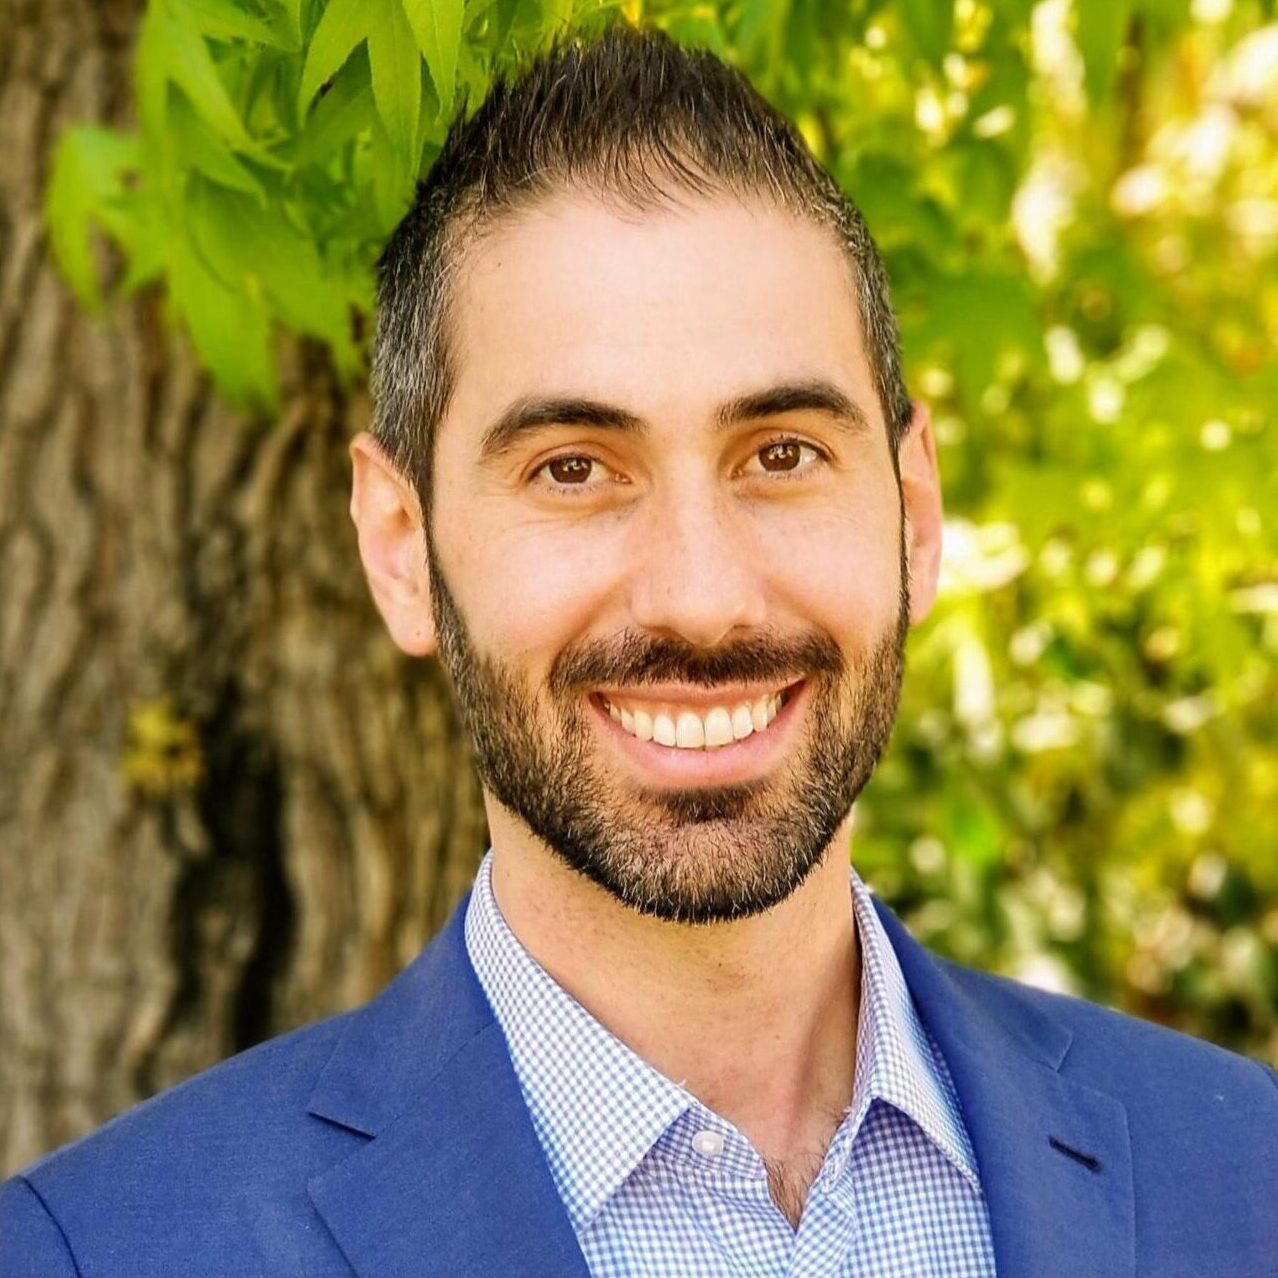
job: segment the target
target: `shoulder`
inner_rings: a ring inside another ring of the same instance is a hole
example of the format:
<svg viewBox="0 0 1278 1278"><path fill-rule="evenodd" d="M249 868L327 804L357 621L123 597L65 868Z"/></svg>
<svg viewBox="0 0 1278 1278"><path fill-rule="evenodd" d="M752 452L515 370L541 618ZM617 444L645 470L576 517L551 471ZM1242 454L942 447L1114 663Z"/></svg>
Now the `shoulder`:
<svg viewBox="0 0 1278 1278"><path fill-rule="evenodd" d="M1080 997L1044 990L1015 980L937 958L952 980L976 999L1013 1014L1032 1012L1047 1016L1069 1029L1072 1035L1068 1055L1075 1065L1097 1070L1115 1066L1161 1068L1183 1064L1205 1069L1256 1075L1268 1082L1278 1082L1273 1070L1255 1060L1180 1031Z"/></svg>
<svg viewBox="0 0 1278 1278"><path fill-rule="evenodd" d="M1208 1099L1215 1109L1219 1096L1245 1098L1269 1124L1278 1123L1278 1077L1269 1066L1184 1033L1081 998L1050 992L946 959L925 948L886 905L876 898L874 904L923 1020L945 1041L951 1037L970 1043L978 1053L993 1047L1015 1047L1073 1081L1133 1102L1138 1111L1152 1094L1165 1114L1178 1102L1198 1108Z"/></svg>
<svg viewBox="0 0 1278 1278"><path fill-rule="evenodd" d="M78 1272L70 1256L89 1252L123 1263L126 1251L148 1238L159 1256L170 1240L182 1235L184 1254L208 1247L210 1256L224 1254L228 1239L249 1237L265 1228L263 1208L305 1195L305 1178L362 1139L350 1131L308 1118L307 1101L351 1013L344 1013L266 1042L229 1059L124 1112L90 1134L40 1159L0 1187L0 1273L72 1274ZM227 1269L254 1275L259 1267L251 1252ZM152 1273L142 1257L136 1256L132 1273Z"/></svg>
<svg viewBox="0 0 1278 1278"><path fill-rule="evenodd" d="M1135 1130L1187 1133L1207 1126L1265 1150L1265 1160L1278 1168L1278 1074L1266 1064L1173 1029L1080 998L1037 989L1006 978L937 959L955 986L986 1008L1005 1026L1025 1025L1044 1018L1065 1029L1063 1054L1057 1067L1061 1075L1123 1100Z"/></svg>
<svg viewBox="0 0 1278 1278"><path fill-rule="evenodd" d="M44 1157L26 1171L29 1178L47 1183L74 1177L111 1154L132 1151L132 1157L143 1159L152 1148L176 1154L195 1140L205 1152L225 1152L249 1146L275 1147L303 1111L312 1088L351 1013L344 1013L269 1040L229 1058L127 1110L83 1138Z"/></svg>
<svg viewBox="0 0 1278 1278"><path fill-rule="evenodd" d="M12 1275L126 1274L131 1278L304 1278L350 1273L313 1208L308 1184L367 1145L380 1123L392 1122L461 1043L481 1033L491 1017L466 960L462 932L465 897L444 929L369 1003L262 1043L123 1113L91 1134L46 1156L0 1187L0 1278Z"/></svg>

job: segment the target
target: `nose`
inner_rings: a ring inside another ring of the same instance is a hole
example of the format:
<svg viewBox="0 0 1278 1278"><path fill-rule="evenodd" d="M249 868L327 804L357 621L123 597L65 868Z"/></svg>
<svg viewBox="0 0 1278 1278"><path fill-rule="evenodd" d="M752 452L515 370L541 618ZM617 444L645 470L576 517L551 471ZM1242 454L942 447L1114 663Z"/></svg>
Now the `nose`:
<svg viewBox="0 0 1278 1278"><path fill-rule="evenodd" d="M712 647L726 639L735 628L760 628L766 619L762 569L755 555L747 521L733 505L731 497L699 484L686 484L651 502L648 518L637 523L630 607L635 623L649 631L666 633L702 647Z"/></svg>

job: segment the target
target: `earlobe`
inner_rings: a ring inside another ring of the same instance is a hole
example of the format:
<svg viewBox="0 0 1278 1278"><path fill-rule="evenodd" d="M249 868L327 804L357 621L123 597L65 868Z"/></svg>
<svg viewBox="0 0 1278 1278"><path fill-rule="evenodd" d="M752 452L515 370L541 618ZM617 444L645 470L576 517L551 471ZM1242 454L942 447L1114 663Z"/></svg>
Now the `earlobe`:
<svg viewBox="0 0 1278 1278"><path fill-rule="evenodd" d="M395 644L410 656L428 656L437 649L430 595L422 515L415 488L401 473L372 435L364 431L349 444L353 468L350 513L357 530L359 552L372 596Z"/></svg>
<svg viewBox="0 0 1278 1278"><path fill-rule="evenodd" d="M920 401L914 401L914 411L900 445L898 459L905 522L906 554L909 568L910 624L917 624L926 618L935 602L940 572L943 524L943 508L935 444L928 410Z"/></svg>

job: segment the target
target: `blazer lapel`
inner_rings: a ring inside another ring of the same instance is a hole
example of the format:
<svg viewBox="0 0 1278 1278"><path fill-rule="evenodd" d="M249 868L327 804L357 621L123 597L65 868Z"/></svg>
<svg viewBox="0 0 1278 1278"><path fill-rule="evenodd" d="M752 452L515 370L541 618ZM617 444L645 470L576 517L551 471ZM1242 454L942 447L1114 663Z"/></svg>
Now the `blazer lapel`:
<svg viewBox="0 0 1278 1278"><path fill-rule="evenodd" d="M464 942L465 898L439 937L374 1001L354 1014L311 1098L310 1113L372 1137L359 1151L308 1181L309 1194L350 1265L361 1278L489 1278L495 1274L517 1274L531 1278L588 1278L588 1272L537 1140L501 1033L470 965Z"/></svg>
<svg viewBox="0 0 1278 1278"><path fill-rule="evenodd" d="M1073 1033L1014 987L939 961L913 939L895 914L874 900L922 1018L939 1043L954 1080L986 1196L999 1278L1131 1278L1135 1271L1132 1167L1125 1106L1115 1098L1066 1077L1060 1072Z"/></svg>

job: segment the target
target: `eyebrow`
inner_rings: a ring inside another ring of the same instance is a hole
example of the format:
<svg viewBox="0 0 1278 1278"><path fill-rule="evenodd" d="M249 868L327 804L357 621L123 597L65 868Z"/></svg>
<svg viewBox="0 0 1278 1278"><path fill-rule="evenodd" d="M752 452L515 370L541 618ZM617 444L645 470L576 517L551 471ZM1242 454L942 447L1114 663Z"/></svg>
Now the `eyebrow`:
<svg viewBox="0 0 1278 1278"><path fill-rule="evenodd" d="M491 463L511 451L520 439L551 426L574 426L613 430L641 438L649 432L645 419L617 406L581 397L534 396L521 398L512 403L483 434L480 445L480 462ZM783 383L737 397L720 405L713 416L717 432L740 423L798 411L818 412L826 415L852 435L862 436L871 430L869 416L854 400L832 383L818 378Z"/></svg>

